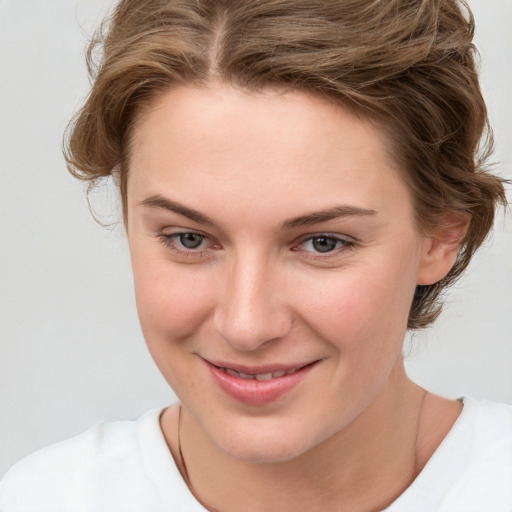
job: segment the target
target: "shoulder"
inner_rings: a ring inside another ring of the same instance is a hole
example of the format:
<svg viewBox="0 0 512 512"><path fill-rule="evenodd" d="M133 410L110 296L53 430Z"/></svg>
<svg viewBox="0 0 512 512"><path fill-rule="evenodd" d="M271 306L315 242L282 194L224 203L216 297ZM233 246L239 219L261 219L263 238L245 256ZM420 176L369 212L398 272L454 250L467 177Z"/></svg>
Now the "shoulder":
<svg viewBox="0 0 512 512"><path fill-rule="evenodd" d="M452 440L448 437L445 449L447 470L452 469L456 476L444 499L442 510L463 509L469 511L492 510L498 512L512 510L512 405L501 404L464 398L464 409L459 422L455 424L452 434Z"/></svg>
<svg viewBox="0 0 512 512"><path fill-rule="evenodd" d="M386 510L390 512L409 510L420 512L430 512L434 510L441 512L481 512L485 511L502 512L512 512L512 405L494 403L465 397L463 401L464 406L459 417L445 438L411 486Z"/></svg>
<svg viewBox="0 0 512 512"><path fill-rule="evenodd" d="M108 510L108 503L118 505L120 501L129 505L125 510L132 510L130 503L140 502L140 496L151 503L155 496L155 483L147 470L148 466L165 466L168 473L172 471L173 460L167 449L159 424L160 410L152 410L137 420L98 424L82 434L35 452L13 466L0 483L0 509L10 511L49 511L56 512L62 510Z"/></svg>
<svg viewBox="0 0 512 512"><path fill-rule="evenodd" d="M502 448L512 445L512 405L495 403L467 398L463 398L464 406L460 421L455 424L453 434L458 436L467 441L473 441L467 448L474 457L490 459L497 457L505 463L512 464L512 451L503 452Z"/></svg>
<svg viewBox="0 0 512 512"><path fill-rule="evenodd" d="M459 449L466 452L467 465L463 474L468 486L478 486L499 494L504 491L510 507L512 510L512 405L494 403L486 401L480 401L465 397L464 401L465 417L461 418L461 424L454 431L454 436L458 437L455 444Z"/></svg>

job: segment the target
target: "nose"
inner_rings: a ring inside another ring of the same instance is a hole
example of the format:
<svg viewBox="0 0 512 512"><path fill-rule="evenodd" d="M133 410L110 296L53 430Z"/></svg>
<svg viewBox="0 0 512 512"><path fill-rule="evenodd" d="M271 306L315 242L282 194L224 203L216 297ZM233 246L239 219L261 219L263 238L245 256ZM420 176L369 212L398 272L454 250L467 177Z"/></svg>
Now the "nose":
<svg viewBox="0 0 512 512"><path fill-rule="evenodd" d="M215 314L215 323L217 331L232 347L239 351L255 351L271 341L275 341L286 336L292 327L292 314L287 306L286 293L282 275L276 265L268 262L254 254L249 254L245 257L241 255L232 262L223 278L223 284Z"/></svg>

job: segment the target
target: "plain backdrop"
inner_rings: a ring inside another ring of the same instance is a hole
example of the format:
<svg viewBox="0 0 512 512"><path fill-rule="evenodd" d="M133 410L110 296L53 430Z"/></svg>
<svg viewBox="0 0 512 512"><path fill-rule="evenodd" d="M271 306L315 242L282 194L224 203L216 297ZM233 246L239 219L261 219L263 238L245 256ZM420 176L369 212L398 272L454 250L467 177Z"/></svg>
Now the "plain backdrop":
<svg viewBox="0 0 512 512"><path fill-rule="evenodd" d="M105 0L0 0L0 476L18 459L37 448L80 432L99 420L131 419L151 408L168 404L175 398L148 355L138 324L133 294L129 257L122 227L101 228L90 217L83 186L67 173L60 150L63 130L89 87L83 58L86 41L112 2ZM512 403L512 221L502 214L498 218L495 233L475 259L464 280L448 295L446 310L435 327L412 337L405 344L409 374L428 389L452 397L464 395ZM482 57L482 81L497 139L497 173L512 179L512 36L512 0L469 0L477 21L477 41ZM106 220L120 219L116 192L111 186L93 195L92 202Z"/></svg>

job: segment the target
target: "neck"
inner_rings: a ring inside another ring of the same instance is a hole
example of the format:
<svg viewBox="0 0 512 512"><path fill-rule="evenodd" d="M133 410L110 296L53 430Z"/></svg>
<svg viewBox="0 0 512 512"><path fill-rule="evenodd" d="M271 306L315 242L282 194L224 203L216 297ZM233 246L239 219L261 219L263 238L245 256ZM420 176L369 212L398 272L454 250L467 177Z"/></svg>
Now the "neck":
<svg viewBox="0 0 512 512"><path fill-rule="evenodd" d="M180 450L186 465L184 472L192 491L207 508L225 512L240 511L240 504L251 503L250 512L331 510L348 511L383 509L405 490L423 467L417 453L419 427L425 392L407 379L404 372L402 377L396 377L353 422L340 432L300 456L286 462L253 464L237 460L218 448L186 410L182 410Z"/></svg>

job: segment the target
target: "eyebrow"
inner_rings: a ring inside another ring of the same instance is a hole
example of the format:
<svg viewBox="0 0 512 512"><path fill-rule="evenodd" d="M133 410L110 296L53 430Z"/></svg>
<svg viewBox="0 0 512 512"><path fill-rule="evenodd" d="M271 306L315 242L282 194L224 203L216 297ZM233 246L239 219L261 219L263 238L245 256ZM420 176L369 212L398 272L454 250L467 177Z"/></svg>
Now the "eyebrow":
<svg viewBox="0 0 512 512"><path fill-rule="evenodd" d="M375 210L343 205L313 212L286 220L281 225L281 230L286 230L301 227L308 226L342 217L365 216L372 216L377 214ZM216 222L210 217L194 209L185 206L175 201L169 199L157 194L149 196L140 202L140 204L148 207L167 210L178 214L198 223L210 226L215 226Z"/></svg>
<svg viewBox="0 0 512 512"><path fill-rule="evenodd" d="M215 226L215 222L208 216L198 211L166 198L160 195L151 195L143 200L140 204L146 206L154 208L167 210L178 214L198 223L211 226Z"/></svg>
<svg viewBox="0 0 512 512"><path fill-rule="evenodd" d="M377 213L375 210L362 208L353 206L343 206L337 206L323 210L317 211L287 220L282 223L281 228L283 230L313 225L322 222L333 220L341 217L364 216L373 216Z"/></svg>

